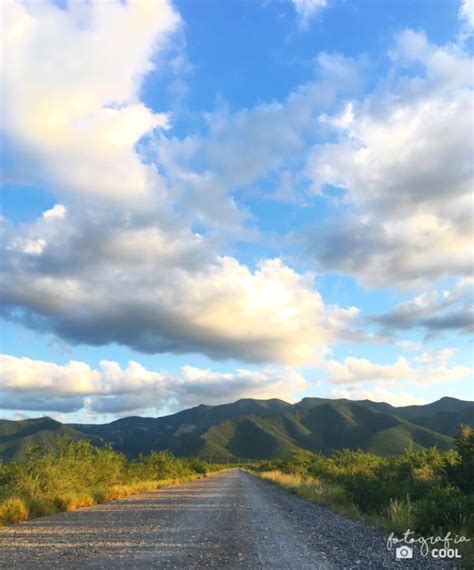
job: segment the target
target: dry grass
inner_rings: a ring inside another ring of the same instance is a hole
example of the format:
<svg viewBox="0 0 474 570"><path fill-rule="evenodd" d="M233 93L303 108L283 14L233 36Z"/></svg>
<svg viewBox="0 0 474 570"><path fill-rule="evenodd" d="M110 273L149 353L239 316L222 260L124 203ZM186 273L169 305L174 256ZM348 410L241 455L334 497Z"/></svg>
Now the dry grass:
<svg viewBox="0 0 474 570"><path fill-rule="evenodd" d="M311 477L298 474L289 474L275 470L276 471L251 472L257 476L281 487L287 491L302 497L312 502L329 507L339 513L351 518L355 518L360 520L365 518L353 503L348 500L342 487L338 485L322 481L316 477Z"/></svg>
<svg viewBox="0 0 474 570"><path fill-rule="evenodd" d="M23 499L14 497L12 497L5 500L0 506L0 522L4 524L11 524L28 520L29 514L29 510Z"/></svg>
<svg viewBox="0 0 474 570"><path fill-rule="evenodd" d="M153 491L162 488L192 480L201 477L197 475L175 479L140 481L127 484L115 485L109 488L105 493L105 500L118 500L133 495L145 492Z"/></svg>
<svg viewBox="0 0 474 570"><path fill-rule="evenodd" d="M26 500L18 497L9 497L0 504L0 526L12 524L63 511L71 512L83 508L109 501L119 500L134 495L155 490L202 477L202 475L191 475L184 477L173 479L142 481L133 482L128 484L114 485L106 489L100 489L90 492L65 492L50 498L45 497Z"/></svg>
<svg viewBox="0 0 474 570"><path fill-rule="evenodd" d="M256 474L261 478L283 487L288 491L295 490L302 485L304 479L301 475L293 474L288 474L277 470L271 471L266 471Z"/></svg>
<svg viewBox="0 0 474 570"><path fill-rule="evenodd" d="M95 501L93 497L89 493L85 492L68 492L56 496L53 501L59 511L67 511L69 512L77 510L78 508L87 507L93 505Z"/></svg>

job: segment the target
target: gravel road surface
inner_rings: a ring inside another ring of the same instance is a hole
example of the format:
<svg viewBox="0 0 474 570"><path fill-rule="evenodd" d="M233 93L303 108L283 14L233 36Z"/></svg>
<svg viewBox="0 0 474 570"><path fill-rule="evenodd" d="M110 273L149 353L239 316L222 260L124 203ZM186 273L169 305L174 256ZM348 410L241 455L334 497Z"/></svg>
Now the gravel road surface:
<svg viewBox="0 0 474 570"><path fill-rule="evenodd" d="M0 569L29 569L60 568L68 569L101 568L105 569L194 568L305 569L398 568L402 569L455 568L453 564L437 564L429 558L422 559L416 551L413 560L395 561L395 553L386 551L386 535L287 493L268 483L236 470L229 470L211 477L70 513L61 513L0 530Z"/></svg>

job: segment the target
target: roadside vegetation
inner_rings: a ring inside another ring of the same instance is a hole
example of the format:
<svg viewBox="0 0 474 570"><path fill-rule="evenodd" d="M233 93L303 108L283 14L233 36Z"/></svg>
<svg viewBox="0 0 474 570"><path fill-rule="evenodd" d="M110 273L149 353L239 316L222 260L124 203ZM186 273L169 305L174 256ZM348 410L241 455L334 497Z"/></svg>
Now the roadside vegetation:
<svg viewBox="0 0 474 570"><path fill-rule="evenodd" d="M55 452L43 447L30 448L25 462L0 464L0 526L22 521L60 511L72 511L78 508L117 499L204 476L223 467L217 465L213 465L196 458L188 458L180 459L167 452L153 452L134 461L128 461L124 455L113 450L111 446L95 447L88 440L72 441L68 437L58 439Z"/></svg>
<svg viewBox="0 0 474 570"><path fill-rule="evenodd" d="M401 534L409 528L421 536L444 535L449 532L471 538L471 542L463 545L464 556L473 562L474 532L474 430L465 426L460 426L455 442L455 450L443 452L435 448L405 452L403 455L386 457L360 451L337 451L328 457L317 454L296 452L289 459L260 462L253 470L257 475L309 500L331 508L342 514L379 527L387 531Z"/></svg>

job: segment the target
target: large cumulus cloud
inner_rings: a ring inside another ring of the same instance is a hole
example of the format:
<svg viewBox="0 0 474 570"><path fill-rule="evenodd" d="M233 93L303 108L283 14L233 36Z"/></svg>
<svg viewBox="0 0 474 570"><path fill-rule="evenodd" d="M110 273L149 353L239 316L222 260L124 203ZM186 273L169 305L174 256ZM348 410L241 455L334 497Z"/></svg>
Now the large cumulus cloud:
<svg viewBox="0 0 474 570"><path fill-rule="evenodd" d="M473 177L473 161L472 112L472 61L461 43L438 46L430 43L423 33L407 30L399 35L389 55L391 62L389 75L366 99L349 101L339 115L321 116L320 121L334 130L338 137L336 142L315 146L307 161L306 172L312 180L314 193L322 193L328 184L342 188L345 193L344 200L350 212L345 218L326 225L325 231L314 232L309 250L324 267L357 276L363 283L373 286L394 285L400 287L420 286L447 275L466 276L471 272L472 222L471 197Z"/></svg>
<svg viewBox="0 0 474 570"><path fill-rule="evenodd" d="M157 224L135 225L96 216L72 218L57 205L54 216L49 210L34 224L27 225L22 232L5 230L1 290L4 316L40 330L52 331L68 341L102 345L114 342L145 352L203 352L215 358L233 357L249 361L270 361L295 364L312 361L316 348L336 338L353 323L358 311L325 306L321 296L314 290L312 274L300 275L278 259L264 260L254 272L234 258L215 255L199 235L183 229L164 232Z"/></svg>

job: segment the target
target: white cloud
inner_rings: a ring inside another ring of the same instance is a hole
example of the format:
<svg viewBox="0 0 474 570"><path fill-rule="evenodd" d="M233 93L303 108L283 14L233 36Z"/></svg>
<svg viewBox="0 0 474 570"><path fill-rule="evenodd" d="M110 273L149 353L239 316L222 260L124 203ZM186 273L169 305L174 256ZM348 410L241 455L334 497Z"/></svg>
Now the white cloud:
<svg viewBox="0 0 474 570"><path fill-rule="evenodd" d="M451 331L467 334L474 332L473 308L472 304L474 279L468 277L458 280L451 289L437 290L436 289L422 293L411 299L394 306L389 312L370 316L369 320L380 325L387 336L400 331L414 329L424 329L428 335L433 336L444 332Z"/></svg>
<svg viewBox="0 0 474 570"><path fill-rule="evenodd" d="M313 192L322 193L327 183L345 189L345 200L351 207L351 216L327 228L326 234L319 232L314 239L313 250L317 258L325 267L356 275L362 282L374 286L390 285L409 286L432 282L443 275L470 275L472 260L471 196L473 179L473 141L470 117L473 113L472 80L472 60L460 46L452 44L441 47L429 43L424 34L408 30L399 35L394 48L390 53L392 67L387 78L375 92L363 100L350 102L338 115L320 117L325 126L331 125L340 138L337 142L315 146L308 160L306 170L313 181Z"/></svg>
<svg viewBox="0 0 474 570"><path fill-rule="evenodd" d="M471 31L474 29L474 0L462 0L459 10L459 17L463 22L466 30Z"/></svg>
<svg viewBox="0 0 474 570"><path fill-rule="evenodd" d="M331 391L331 397L336 398L340 398L352 400L364 400L366 399L375 402L384 402L396 406L421 405L428 403L425 399L417 397L407 392L394 392L386 390L382 388L376 388L373 390L346 389L335 389Z"/></svg>
<svg viewBox="0 0 474 570"><path fill-rule="evenodd" d="M52 209L45 211L42 216L46 219L51 218L63 218L66 214L66 208L61 204L55 204Z"/></svg>
<svg viewBox="0 0 474 570"><path fill-rule="evenodd" d="M395 364L385 365L372 364L371 360L351 357L346 357L342 363L335 360L331 360L327 361L325 367L329 374L328 378L331 382L338 383L345 383L349 384L370 381L381 381L403 379L409 378L413 375L413 371L408 362L404 357L399 357Z"/></svg>
<svg viewBox="0 0 474 570"><path fill-rule="evenodd" d="M56 192L71 192L84 196L100 196L130 204L148 198L162 186L154 166L142 163L134 148L139 139L154 128L168 128L167 114L151 112L138 98L141 80L152 68L152 57L168 42L170 34L178 28L181 20L169 2L117 1L103 2L96 0L90 2L82 1L69 3L68 9L61 9L51 2L8 2L3 6L2 77L2 129L29 161L29 170L36 161L38 172L47 175Z"/></svg>
<svg viewBox="0 0 474 570"><path fill-rule="evenodd" d="M148 370L138 363L131 360L126 368L121 368L118 363L111 361L101 361L99 370L91 369L87 363L72 361L64 365L0 354L0 407L8 409L61 411L66 413L83 409L97 413L113 413L137 411L149 408L182 407L197 405L203 403L214 404L227 403L243 397L266 398L276 397L294 401L294 392L304 389L306 385L304 378L295 371L284 369L265 369L258 371L240 369L233 373L223 373L186 366L176 375L161 371L157 372Z"/></svg>
<svg viewBox="0 0 474 570"><path fill-rule="evenodd" d="M416 357L415 361L423 365L436 365L445 366L447 362L459 349L453 348L445 348L438 350L426 350L421 353L418 357Z"/></svg>
<svg viewBox="0 0 474 570"><path fill-rule="evenodd" d="M71 361L67 366L60 366L50 362L36 361L26 358L21 359L8 355L0 355L1 390L14 390L20 392L47 390L50 395L58 396L84 394L98 389L97 385L100 375L89 367L86 363Z"/></svg>
<svg viewBox="0 0 474 570"><path fill-rule="evenodd" d="M298 16L300 24L303 28L307 27L312 19L323 9L327 6L327 0L291 0Z"/></svg>
<svg viewBox="0 0 474 570"><path fill-rule="evenodd" d="M300 275L278 259L264 260L254 272L234 258L218 256L211 251L200 236L178 228L165 234L154 224L124 227L122 223L111 224L109 218L78 219L68 213L63 216L41 216L35 224L24 227L22 235L10 238L7 231L2 267L3 277L0 290L6 316L34 328L48 329L67 341L99 345L115 342L146 352L176 352L199 351L217 358L233 357L249 361L269 361L295 364L313 361L317 348L337 338L354 325L358 313L354 308L326 307L319 293L314 288L313 275ZM23 247L12 247L19 243L43 243L42 249L33 256Z"/></svg>
<svg viewBox="0 0 474 570"><path fill-rule="evenodd" d="M46 241L42 239L13 238L7 247L8 250L17 251L26 254L26 255L37 256L41 255L46 245Z"/></svg>
<svg viewBox="0 0 474 570"><path fill-rule="evenodd" d="M295 401L295 392L306 389L306 383L303 377L296 371L289 369L266 369L259 371L240 369L233 373L222 373L185 366L182 370L175 387L180 403L184 405L193 405L198 401L205 401L212 404L227 403L241 397L250 397L264 399L277 397L287 401Z"/></svg>
<svg viewBox="0 0 474 570"><path fill-rule="evenodd" d="M393 383L406 381L412 383L429 385L433 383L458 380L466 377L473 372L468 368L463 366L448 367L447 360L454 354L450 348L436 353L427 353L423 356L416 359L418 367L413 367L406 358L400 357L392 364L376 364L365 358L347 357L341 362L332 359L320 362L319 366L328 373L327 379L336 384L350 384L355 385L367 382Z"/></svg>
<svg viewBox="0 0 474 570"><path fill-rule="evenodd" d="M50 191L61 196L61 201L35 222L17 227L6 225L1 288L4 316L42 331L51 331L68 342L102 345L114 342L145 352L201 352L217 358L296 363L312 361L316 348L337 337L349 316L338 307L326 308L310 276L297 273L278 259L265 259L253 270L232 257L218 253L212 239L191 231L193 220L220 224L227 235L231 234L232 216L237 227L243 216L229 195L236 187L251 183L271 169L278 169L284 156L303 147L299 131L305 127L320 102L327 102L350 74L350 62L341 57L320 56L322 82L312 82L293 92L284 104L272 103L231 114L225 112L209 115L209 141L155 138L158 155L143 163L135 143L156 126L166 129L168 117L146 108L139 98L142 80L156 63L154 59L181 23L170 2L117 2L73 2L65 10L51 3L10 3L6 9L4 50L6 54L4 76L4 130L26 157L32 158L51 183ZM196 169L193 158L202 151L213 168L203 173Z"/></svg>
<svg viewBox="0 0 474 570"><path fill-rule="evenodd" d="M226 240L240 230L240 237L249 240L249 229L248 224L242 229L243 222L248 220L248 212L236 205L235 196L246 190L257 196L294 201L294 194L288 186L290 173L294 172L291 183L295 191L301 182L301 170L308 140L314 140L318 114L324 109L332 108L338 93L359 92L366 78L367 58L363 56L357 59L322 52L315 59L315 78L299 86L282 102L273 101L232 112L224 105L205 115L208 129L205 137L187 136L181 140L175 137L162 137L153 144L149 155L159 163L162 171L175 193L183 197L180 207L192 217L215 231L221 229ZM269 192L262 189L260 183L270 177L273 185L275 179L280 179L283 187L280 192Z"/></svg>
<svg viewBox="0 0 474 570"><path fill-rule="evenodd" d="M423 346L419 343L414 341L406 340L401 340L397 342L397 345L401 347L404 351L412 353L415 352L419 352Z"/></svg>

